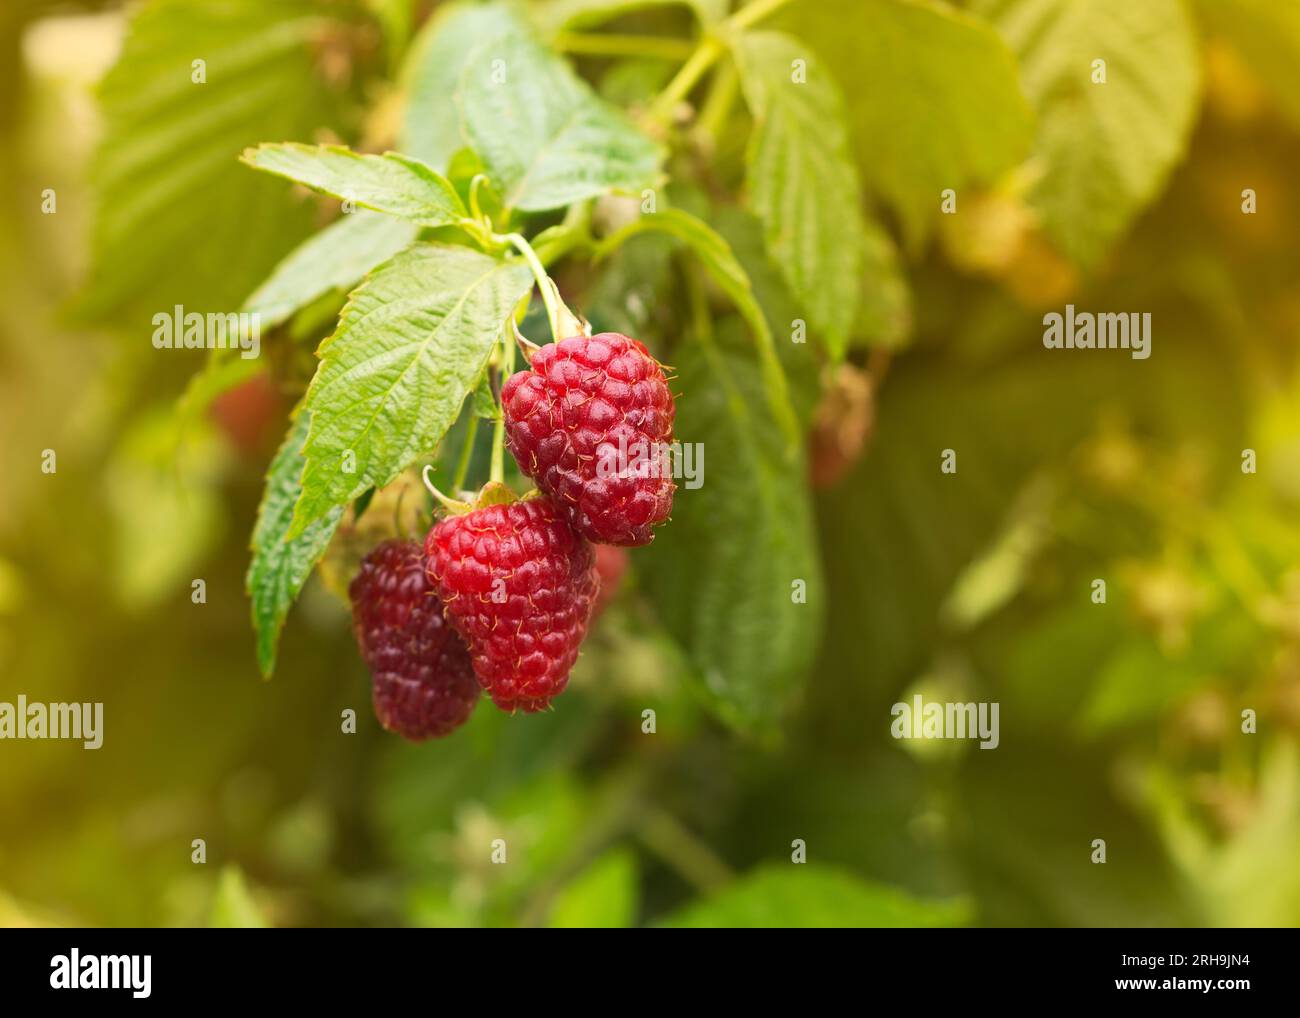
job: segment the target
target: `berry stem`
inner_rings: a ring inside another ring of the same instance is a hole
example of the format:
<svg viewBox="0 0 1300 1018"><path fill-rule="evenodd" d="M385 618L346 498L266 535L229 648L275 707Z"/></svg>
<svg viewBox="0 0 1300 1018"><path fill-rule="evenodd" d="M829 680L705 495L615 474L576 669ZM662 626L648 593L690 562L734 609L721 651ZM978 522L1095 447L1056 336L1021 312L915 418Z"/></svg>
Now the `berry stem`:
<svg viewBox="0 0 1300 1018"><path fill-rule="evenodd" d="M503 238L518 249L528 263L536 281L546 308L549 323L554 341L559 342L561 338L559 320L559 309L557 301L557 293L542 263L528 241L520 233L512 233ZM509 346L513 353L513 342Z"/></svg>
<svg viewBox="0 0 1300 1018"><path fill-rule="evenodd" d="M475 175L471 180L469 194L470 213L472 217L490 227L490 222L483 212L479 200L479 189L489 181L485 174L480 173Z"/></svg>
<svg viewBox="0 0 1300 1018"><path fill-rule="evenodd" d="M499 484L504 483L505 412L501 405L494 427L490 480ZM501 365L499 391L504 388L504 383L514 372L516 343L514 337L514 315L507 317L501 336Z"/></svg>
<svg viewBox="0 0 1300 1018"><path fill-rule="evenodd" d="M427 489L443 508L454 514L460 514L468 512L471 507L469 503L450 498L436 488L430 478L430 473L433 469L432 465L426 465L422 472L422 479Z"/></svg>

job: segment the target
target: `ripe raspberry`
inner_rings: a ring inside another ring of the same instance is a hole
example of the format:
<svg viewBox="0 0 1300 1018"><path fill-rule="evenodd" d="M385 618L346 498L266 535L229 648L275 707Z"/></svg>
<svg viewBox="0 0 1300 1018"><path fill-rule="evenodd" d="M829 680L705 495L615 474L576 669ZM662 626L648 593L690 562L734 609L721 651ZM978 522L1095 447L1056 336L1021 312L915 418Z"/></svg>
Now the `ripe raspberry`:
<svg viewBox="0 0 1300 1018"><path fill-rule="evenodd" d="M663 469L666 447L672 440L675 405L660 365L639 341L611 332L590 337L578 336L539 348L532 357L531 368L509 377L502 390L508 447L524 472L563 509L573 528L591 541L620 545L645 545L653 539L653 527L669 517L675 485L670 470Z"/></svg>
<svg viewBox="0 0 1300 1018"><path fill-rule="evenodd" d="M426 578L422 550L417 541L389 540L377 546L363 561L349 588L354 614L354 632L363 657L372 672L374 709L382 726L413 741L447 735L467 720L481 695L466 646L443 616L442 604Z"/></svg>
<svg viewBox="0 0 1300 1018"><path fill-rule="evenodd" d="M595 546L595 563L599 584L597 597L592 618L599 616L611 602L615 599L628 565L628 553L621 547L601 544Z"/></svg>
<svg viewBox="0 0 1300 1018"><path fill-rule="evenodd" d="M425 550L430 577L436 584L450 620L469 645L476 675L495 703L504 710L533 712L544 709L564 689L589 621L597 587L592 546L576 535L550 499L544 496L501 504L491 504L441 520L429 533Z"/></svg>

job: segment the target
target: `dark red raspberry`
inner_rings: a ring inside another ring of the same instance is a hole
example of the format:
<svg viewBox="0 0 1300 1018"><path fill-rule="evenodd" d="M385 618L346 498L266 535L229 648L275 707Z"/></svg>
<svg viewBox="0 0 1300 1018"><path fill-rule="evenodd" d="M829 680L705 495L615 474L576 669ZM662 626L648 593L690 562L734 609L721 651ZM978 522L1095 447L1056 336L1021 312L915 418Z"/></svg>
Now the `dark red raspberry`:
<svg viewBox="0 0 1300 1018"><path fill-rule="evenodd" d="M377 546L363 561L349 588L354 618L354 632L363 657L372 672L374 709L382 727L414 741L447 735L468 719L481 694L465 643L444 618L442 604L426 577L422 548L417 541L389 540Z"/></svg>
<svg viewBox="0 0 1300 1018"><path fill-rule="evenodd" d="M619 545L645 545L653 539L653 527L667 519L671 511L675 486L665 452L672 441L675 406L661 367L641 342L616 333L604 333L589 337L577 336L536 350L529 369L510 376L501 391L509 448L523 471L562 507L574 529L591 541Z"/></svg>
<svg viewBox="0 0 1300 1018"><path fill-rule="evenodd" d="M441 520L429 533L425 548L428 567L451 621L469 645L477 678L498 706L506 710L539 711L564 689L587 629L598 584L591 545L575 533L550 499L541 495L503 504L492 504Z"/></svg>

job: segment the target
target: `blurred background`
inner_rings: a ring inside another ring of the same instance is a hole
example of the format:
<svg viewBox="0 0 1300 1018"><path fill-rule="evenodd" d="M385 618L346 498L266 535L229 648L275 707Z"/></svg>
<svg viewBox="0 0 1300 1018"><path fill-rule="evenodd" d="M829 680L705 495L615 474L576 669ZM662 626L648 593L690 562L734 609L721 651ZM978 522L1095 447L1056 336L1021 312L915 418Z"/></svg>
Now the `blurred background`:
<svg viewBox="0 0 1300 1018"><path fill-rule="evenodd" d="M734 730L697 692L700 671L671 616L693 581L675 567L671 526L631 567L554 713L510 719L484 705L454 739L413 747L378 728L337 579L313 577L289 618L274 679L259 679L242 580L264 472L341 295L264 345L270 367L213 401L180 399L203 354L152 349L148 319L159 308L236 306L320 220L319 208L233 162L246 143L338 138L369 149L390 145L401 58L432 4L322 4L345 28L314 34L309 48L268 30L246 69L289 88L254 118L215 108L187 142L208 159L167 172L114 132L132 119L128 82L111 74L129 23L121 5L9 1L0 22L0 700L104 702L105 745L92 753L68 742L0 741L0 925L633 925L646 924L1297 925L1300 914L1300 414L1299 24L1246 35L1192 5L1198 102L1150 200L1086 268L1034 206L1035 159L962 191L963 213L915 232L872 162L889 141L854 135L867 201L899 248L898 288L881 296L890 341L858 351L815 386L808 477L785 482L809 497L822 571L805 635L809 648L779 726L759 739ZM890 71L856 53L884 2L796 5L776 19L824 53L852 107ZM1001 703L1000 747L892 740L889 707L913 696ZM1093 311L1151 311L1153 356L1042 349L1042 314L1069 303ZM599 280L562 275L567 297L601 325L656 330L645 248L631 245ZM716 209L773 320L790 318L747 215ZM643 87L622 63L579 57L581 73L623 104ZM614 30L691 33L684 6L619 12ZM368 538L345 526L326 564L342 568ZM925 119L929 83L895 93ZM312 4L260 5L273 22ZM959 472L940 475L940 450L958 449ZM720 144L712 164L722 176L738 155ZM511 846L508 865L491 863L494 838ZM1107 579L1107 604L1091 602L1093 579ZM1134 123L1110 139L1121 146L1147 129ZM1258 193L1258 213L1242 214L1245 188ZM806 845L806 868L790 864L796 839ZM340 731L346 709L358 714L356 735Z"/></svg>

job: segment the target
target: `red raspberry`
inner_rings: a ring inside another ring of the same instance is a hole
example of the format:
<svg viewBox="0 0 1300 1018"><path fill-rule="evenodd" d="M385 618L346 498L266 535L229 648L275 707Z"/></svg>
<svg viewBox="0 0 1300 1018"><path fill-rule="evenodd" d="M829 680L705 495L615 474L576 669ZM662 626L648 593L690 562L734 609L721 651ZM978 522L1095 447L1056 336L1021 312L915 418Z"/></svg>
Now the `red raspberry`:
<svg viewBox="0 0 1300 1018"><path fill-rule="evenodd" d="M645 545L653 540L653 527L667 519L671 511L675 486L670 470L664 468L666 447L671 443L675 410L673 398L660 365L641 342L616 333L603 333L590 337L576 336L536 350L529 369L511 376L501 391L509 448L523 471L562 507L575 530L591 541L620 545Z"/></svg>
<svg viewBox="0 0 1300 1018"><path fill-rule="evenodd" d="M428 534L425 551L430 577L435 582L451 622L469 644L477 677L499 708L530 712L542 710L564 689L587 628L598 583L591 544L576 535L549 498L542 496L501 504L492 504L441 520Z"/></svg>
<svg viewBox="0 0 1300 1018"><path fill-rule="evenodd" d="M417 541L389 540L377 546L363 561L349 588L354 617L354 632L363 657L372 672L374 709L382 726L413 741L447 735L467 720L481 695L465 643L444 618L442 604L426 578L422 549Z"/></svg>

